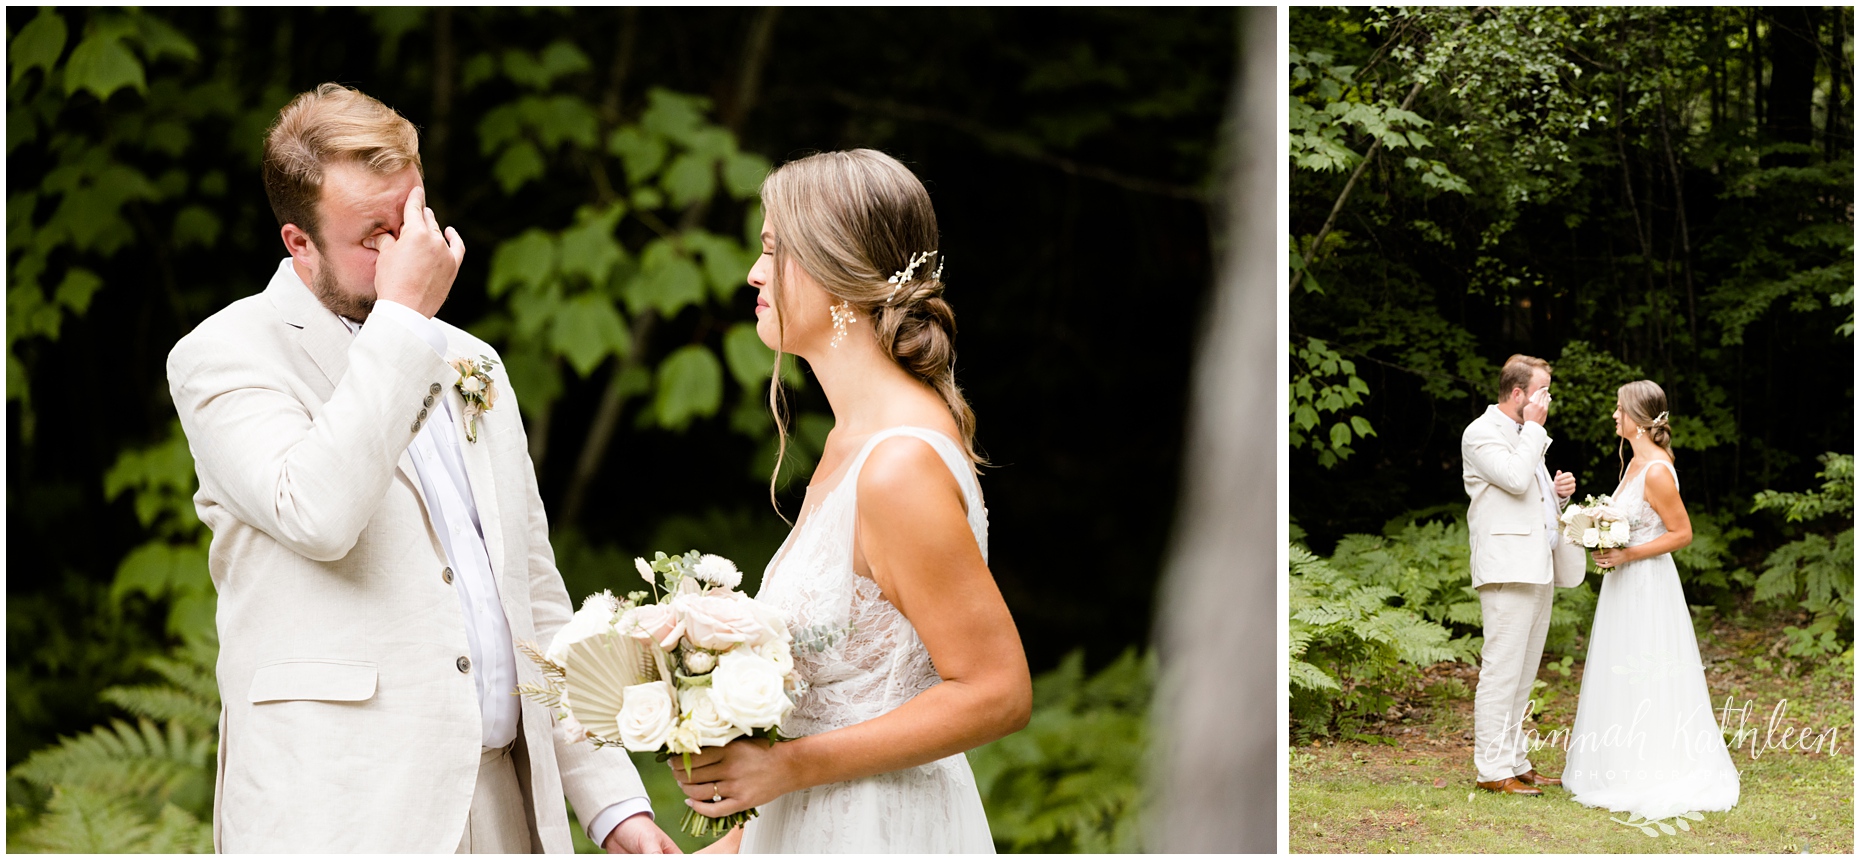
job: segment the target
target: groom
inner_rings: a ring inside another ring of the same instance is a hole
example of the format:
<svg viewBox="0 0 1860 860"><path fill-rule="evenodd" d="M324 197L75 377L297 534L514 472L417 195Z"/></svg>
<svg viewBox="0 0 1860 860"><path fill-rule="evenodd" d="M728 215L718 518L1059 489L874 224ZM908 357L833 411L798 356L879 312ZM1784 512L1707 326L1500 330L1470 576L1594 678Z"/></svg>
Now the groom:
<svg viewBox="0 0 1860 860"><path fill-rule="evenodd" d="M1539 785L1561 785L1560 779L1539 775L1528 760L1522 726L1536 678L1550 618L1554 585L1580 583L1585 559L1558 535L1559 510L1575 492L1575 476L1558 470L1553 479L1543 463L1550 441L1544 426L1549 406L1550 364L1539 358L1515 354L1505 362L1499 379L1500 401L1467 427L1462 436L1463 482L1471 500L1468 515L1471 549L1471 578L1481 602L1484 640L1474 707L1475 760L1478 788L1501 793L1540 795Z"/></svg>
<svg viewBox="0 0 1860 860"><path fill-rule="evenodd" d="M166 366L172 394L198 470L197 511L213 533L209 566L218 594L220 733L214 817L215 848L227 852L566 852L572 849L563 800L565 790L591 838L610 851L654 853L677 851L653 821L640 779L625 754L566 742L547 709L512 694L518 682L539 679L513 642L548 642L573 612L558 572L513 390L500 364L476 378L490 403L469 439L454 359L496 358L486 343L433 317L446 300L465 249L455 230L442 230L425 201L415 129L392 109L353 89L326 83L285 106L265 139L262 176L287 252L263 293L238 300L200 324L173 348Z"/></svg>

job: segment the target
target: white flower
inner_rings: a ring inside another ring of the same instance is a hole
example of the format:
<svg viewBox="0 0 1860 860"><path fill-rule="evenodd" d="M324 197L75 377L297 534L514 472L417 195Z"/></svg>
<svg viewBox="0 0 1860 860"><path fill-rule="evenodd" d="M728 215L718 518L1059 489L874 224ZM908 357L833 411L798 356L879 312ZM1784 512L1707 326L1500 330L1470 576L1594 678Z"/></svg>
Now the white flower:
<svg viewBox="0 0 1860 860"><path fill-rule="evenodd" d="M475 375L471 375L466 377L460 384L462 391L469 394L477 394L482 392L484 388L484 383L481 378Z"/></svg>
<svg viewBox="0 0 1860 860"><path fill-rule="evenodd" d="M695 753L699 752L701 745L698 740L698 734L688 721L680 721L670 732L666 741L666 749L673 753Z"/></svg>
<svg viewBox="0 0 1860 860"><path fill-rule="evenodd" d="M1582 536L1582 544L1586 547L1598 547L1600 544L1600 536L1599 529L1592 527L1584 530Z"/></svg>
<svg viewBox="0 0 1860 860"><path fill-rule="evenodd" d="M746 731L778 725L793 707L783 690L785 674L774 661L739 649L719 656L718 666L712 673L712 699L720 716Z"/></svg>
<svg viewBox="0 0 1860 860"><path fill-rule="evenodd" d="M754 653L774 663L780 670L785 677L793 673L794 665L791 650L787 642L778 640L771 640L753 648Z"/></svg>
<svg viewBox="0 0 1860 860"><path fill-rule="evenodd" d="M764 641L773 635L757 618L748 605L727 596L699 595L679 595L670 604L684 625L684 634L696 647L716 651L723 651L745 642L754 643Z"/></svg>
<svg viewBox="0 0 1860 860"><path fill-rule="evenodd" d="M1561 522L1567 525L1572 524L1579 515L1581 515L1582 510L1580 506L1573 505L1566 508L1560 518Z"/></svg>
<svg viewBox="0 0 1860 860"><path fill-rule="evenodd" d="M750 612L769 633L771 638L783 642L791 642L793 637L787 626L785 615L779 610L768 604L756 600L740 592L731 592L728 596L746 606ZM751 644L761 645L764 640L759 640Z"/></svg>
<svg viewBox="0 0 1860 860"><path fill-rule="evenodd" d="M655 751L666 744L677 717L677 710L673 705L669 682L657 681L626 687L623 692L623 704L617 716L622 744L630 751L639 752Z"/></svg>
<svg viewBox="0 0 1860 860"><path fill-rule="evenodd" d="M682 690L680 694L683 721L695 734L698 745L710 747L723 746L733 739L747 733L721 717L712 699L713 693L712 688L700 686Z"/></svg>
<svg viewBox="0 0 1860 860"><path fill-rule="evenodd" d="M1625 545L1630 535L1631 528L1629 522L1617 520L1609 525L1610 538L1620 545Z"/></svg>
<svg viewBox="0 0 1860 860"><path fill-rule="evenodd" d="M715 586L730 589L734 589L740 585L742 574L730 559L712 554L704 554L693 567L691 572L694 577Z"/></svg>
<svg viewBox="0 0 1860 860"><path fill-rule="evenodd" d="M702 675L710 672L716 667L716 655L708 651L699 650L690 652L684 655L684 666L691 675Z"/></svg>
<svg viewBox="0 0 1860 860"><path fill-rule="evenodd" d="M578 611L558 631L545 654L545 658L558 665L563 665L568 647L611 630L615 615L619 610L619 602L608 590L588 596Z"/></svg>
<svg viewBox="0 0 1860 860"><path fill-rule="evenodd" d="M641 557L635 557L635 568L643 579L650 585L656 585L655 575L649 564Z"/></svg>

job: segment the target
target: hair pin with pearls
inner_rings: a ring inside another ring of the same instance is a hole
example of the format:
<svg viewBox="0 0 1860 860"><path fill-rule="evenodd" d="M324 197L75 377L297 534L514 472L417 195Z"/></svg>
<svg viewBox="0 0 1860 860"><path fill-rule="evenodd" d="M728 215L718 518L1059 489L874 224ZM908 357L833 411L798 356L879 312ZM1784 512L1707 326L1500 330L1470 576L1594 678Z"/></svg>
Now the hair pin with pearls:
<svg viewBox="0 0 1860 860"><path fill-rule="evenodd" d="M905 285L914 279L915 269L920 265L926 263L932 256L938 256L938 251L933 250L913 255L903 270L896 272L886 281L894 287L883 304L888 305L892 302ZM943 269L943 261L939 256L939 264L931 275L932 279L940 279Z"/></svg>

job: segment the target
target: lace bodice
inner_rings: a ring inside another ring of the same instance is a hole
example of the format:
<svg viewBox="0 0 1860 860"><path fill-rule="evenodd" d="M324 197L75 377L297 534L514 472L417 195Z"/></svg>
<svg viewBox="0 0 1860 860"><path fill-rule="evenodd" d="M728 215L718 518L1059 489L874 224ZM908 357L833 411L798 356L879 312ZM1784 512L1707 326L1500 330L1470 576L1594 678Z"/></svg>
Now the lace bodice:
<svg viewBox="0 0 1860 860"><path fill-rule="evenodd" d="M1676 488L1678 484L1676 473L1670 463L1656 459L1651 462L1636 475L1624 480L1613 495L1617 507L1632 518L1628 546L1637 546L1655 539L1667 533L1668 527L1644 497L1647 474L1655 468L1663 468L1673 475Z"/></svg>
<svg viewBox="0 0 1860 860"><path fill-rule="evenodd" d="M941 680L912 624L883 595L877 583L854 572L853 553L857 484L860 470L878 442L904 435L929 443L954 473L968 509L968 520L984 560L987 556L987 519L978 482L962 449L946 435L921 428L897 427L875 433L862 447L832 490L798 523L767 568L756 598L784 611L798 639L793 653L798 675L808 684L782 728L785 735L796 737L817 734L868 720L892 710Z"/></svg>

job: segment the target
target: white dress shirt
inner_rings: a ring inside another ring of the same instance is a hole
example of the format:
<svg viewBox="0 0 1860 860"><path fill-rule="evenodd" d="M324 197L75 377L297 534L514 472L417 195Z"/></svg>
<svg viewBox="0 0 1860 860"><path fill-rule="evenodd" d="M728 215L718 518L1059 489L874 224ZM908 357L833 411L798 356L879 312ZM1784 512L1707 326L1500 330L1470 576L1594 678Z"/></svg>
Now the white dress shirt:
<svg viewBox="0 0 1860 860"><path fill-rule="evenodd" d="M499 749L515 741L521 706L513 692L517 683L513 638L499 596L470 483L459 446L458 421L450 409L449 397L438 397L431 409L433 413L416 435L409 451L422 486L422 492L449 564L462 607L468 650L482 718L482 746ZM418 336L443 357L447 357L445 336L431 320L405 305L378 299L370 317L393 320ZM648 798L631 798L607 807L589 821L586 832L599 844L616 826L637 813L652 814ZM339 316L353 335L363 325Z"/></svg>

